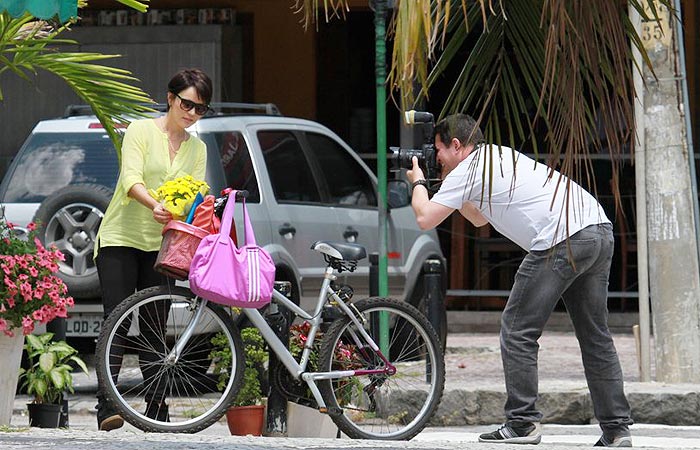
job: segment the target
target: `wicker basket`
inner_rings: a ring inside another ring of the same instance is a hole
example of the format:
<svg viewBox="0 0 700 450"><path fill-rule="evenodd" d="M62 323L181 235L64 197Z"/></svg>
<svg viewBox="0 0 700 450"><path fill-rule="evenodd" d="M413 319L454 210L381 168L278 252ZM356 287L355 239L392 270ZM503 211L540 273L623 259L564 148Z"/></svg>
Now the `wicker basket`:
<svg viewBox="0 0 700 450"><path fill-rule="evenodd" d="M177 280L187 280L192 258L202 238L210 234L205 230L182 221L171 220L163 229L163 238L161 246L154 268L157 271Z"/></svg>

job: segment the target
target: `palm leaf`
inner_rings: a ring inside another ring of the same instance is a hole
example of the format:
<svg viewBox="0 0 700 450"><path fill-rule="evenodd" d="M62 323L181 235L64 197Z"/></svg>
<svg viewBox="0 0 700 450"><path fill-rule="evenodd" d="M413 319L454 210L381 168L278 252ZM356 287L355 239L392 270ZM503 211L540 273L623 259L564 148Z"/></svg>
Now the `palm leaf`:
<svg viewBox="0 0 700 450"><path fill-rule="evenodd" d="M136 10L142 13L147 11L150 0L115 0L118 2L128 7ZM84 8L88 6L88 0L78 0L78 8Z"/></svg>
<svg viewBox="0 0 700 450"><path fill-rule="evenodd" d="M478 118L488 141L520 149L527 140L536 156L543 145L550 166L590 187L595 185L589 153L604 150L611 153L615 186L620 154L633 146L634 119L631 100L633 96L630 41L641 52L645 65L650 63L639 36L632 26L625 3L606 0L528 0L456 2L433 0L428 8L421 2L400 0L395 18L396 40L389 83L398 92L402 109L407 109L426 99L431 88L454 64L461 67L440 113L441 117L456 112L466 112ZM659 11L652 0L630 0L629 4L647 20L659 19ZM433 54L440 54L429 71L425 70ZM534 131L537 126L544 131L544 141L539 140ZM672 11L672 0L661 0L660 4ZM431 25L420 22L431 20Z"/></svg>
<svg viewBox="0 0 700 450"><path fill-rule="evenodd" d="M302 14L301 22L306 30L312 24L318 25L319 19L320 4L319 0L295 0L294 4L291 8L295 14ZM326 23L333 18L345 18L345 12L349 10L346 0L322 0L322 5Z"/></svg>
<svg viewBox="0 0 700 450"><path fill-rule="evenodd" d="M35 21L28 15L15 20L5 13L0 16L0 75L6 71L10 71L23 78L29 80L41 70L48 71L62 78L84 102L90 105L120 154L121 137L116 130L117 124L127 124L132 118L143 116L154 110L145 105L154 103L141 89L131 84L137 81L127 70L106 66L98 63L119 56L94 53L68 52L63 50L65 46L76 44L71 40L57 38L66 28L65 26L54 30L47 22ZM0 101L3 96L0 89Z"/></svg>

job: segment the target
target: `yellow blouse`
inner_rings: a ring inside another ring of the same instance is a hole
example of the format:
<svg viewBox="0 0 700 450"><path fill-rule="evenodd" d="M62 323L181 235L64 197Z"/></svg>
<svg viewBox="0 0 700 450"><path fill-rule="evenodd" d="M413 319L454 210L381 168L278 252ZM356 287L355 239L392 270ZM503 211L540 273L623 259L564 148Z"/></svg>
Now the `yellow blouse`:
<svg viewBox="0 0 700 450"><path fill-rule="evenodd" d="M146 188L155 190L165 182L188 174L198 180L204 180L206 164L206 145L198 138L191 135L182 144L171 164L169 153L167 134L160 129L152 118L133 121L129 126L124 136L121 152L121 168L114 194L101 223L97 238L94 255L97 256L99 247L114 246L125 246L147 251L155 251L160 250L162 225L153 219L152 210L126 195L137 182L143 184Z"/></svg>

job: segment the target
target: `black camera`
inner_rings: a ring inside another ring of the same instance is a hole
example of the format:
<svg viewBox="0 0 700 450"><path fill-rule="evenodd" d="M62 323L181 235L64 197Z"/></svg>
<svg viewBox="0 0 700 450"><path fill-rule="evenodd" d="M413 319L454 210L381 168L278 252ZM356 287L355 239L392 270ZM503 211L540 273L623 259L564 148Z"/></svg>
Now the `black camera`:
<svg viewBox="0 0 700 450"><path fill-rule="evenodd" d="M422 125L422 137L423 143L419 149L406 149L398 147L390 147L392 167L395 170L412 168L412 158L416 155L419 165L428 179L439 180L440 172L436 152L434 145L434 118L432 114L428 112L421 112L412 110L405 112L405 123L412 125Z"/></svg>

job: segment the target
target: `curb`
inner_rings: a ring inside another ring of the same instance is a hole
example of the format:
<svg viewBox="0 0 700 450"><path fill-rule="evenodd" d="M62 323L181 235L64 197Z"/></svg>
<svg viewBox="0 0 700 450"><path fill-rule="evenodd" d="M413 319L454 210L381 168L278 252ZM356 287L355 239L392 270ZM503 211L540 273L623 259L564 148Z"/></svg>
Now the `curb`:
<svg viewBox="0 0 700 450"><path fill-rule="evenodd" d="M700 421L700 385L669 385L661 383L625 383L625 390L631 407L633 420L638 423L647 423L673 425L697 425ZM505 387L496 385L473 388L446 388L439 407L429 426L457 426L501 423L505 420L503 409L506 400ZM543 423L569 424L573 425L597 423L588 389L585 383L547 381L548 385L540 388L540 395L538 406L544 414Z"/></svg>
<svg viewBox="0 0 700 450"><path fill-rule="evenodd" d="M687 425L696 425L700 423L700 385L691 384L673 385L652 382L646 383L625 383L625 389L632 411L632 416L636 423L660 424L680 426ZM440 406L428 426L437 427L496 424L504 421L503 407L506 397L504 385L494 383L470 387L446 386ZM540 398L538 404L544 415L542 422L575 425L596 423L589 393L585 382L560 381L546 380L547 385L540 388ZM76 415L94 416L96 400L94 394L80 393L69 397L69 412ZM26 414L26 405L31 399L27 396L17 395L15 399L13 414L19 416Z"/></svg>

